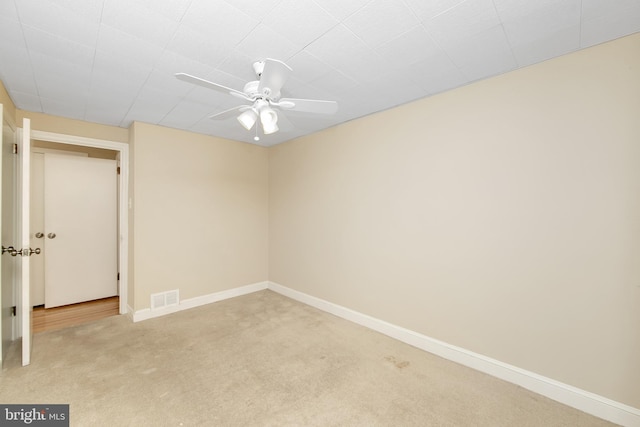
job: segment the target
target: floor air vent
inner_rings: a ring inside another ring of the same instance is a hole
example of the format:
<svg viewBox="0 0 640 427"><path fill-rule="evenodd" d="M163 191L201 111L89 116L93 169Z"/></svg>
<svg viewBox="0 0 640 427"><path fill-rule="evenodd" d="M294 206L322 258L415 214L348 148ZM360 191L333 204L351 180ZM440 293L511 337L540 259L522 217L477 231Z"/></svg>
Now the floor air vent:
<svg viewBox="0 0 640 427"><path fill-rule="evenodd" d="M166 292L151 294L151 308L152 310L171 306L175 306L179 304L179 290L173 290Z"/></svg>

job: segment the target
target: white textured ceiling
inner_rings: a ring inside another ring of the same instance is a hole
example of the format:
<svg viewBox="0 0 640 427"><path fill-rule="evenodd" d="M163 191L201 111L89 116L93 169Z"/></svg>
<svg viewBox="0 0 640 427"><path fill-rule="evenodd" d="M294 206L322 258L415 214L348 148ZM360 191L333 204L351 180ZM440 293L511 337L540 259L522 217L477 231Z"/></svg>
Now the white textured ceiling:
<svg viewBox="0 0 640 427"><path fill-rule="evenodd" d="M185 72L238 90L255 77L251 64L259 59L272 58L286 62L294 71L281 92L285 97L336 100L339 104L338 114L327 116L286 112L278 133L261 137L260 145L272 145L404 103L640 31L640 0L0 0L0 77L18 108L27 110L122 127L140 121L253 143L254 131L246 131L235 119L211 120L207 116L241 104L238 98L176 80L174 73Z"/></svg>

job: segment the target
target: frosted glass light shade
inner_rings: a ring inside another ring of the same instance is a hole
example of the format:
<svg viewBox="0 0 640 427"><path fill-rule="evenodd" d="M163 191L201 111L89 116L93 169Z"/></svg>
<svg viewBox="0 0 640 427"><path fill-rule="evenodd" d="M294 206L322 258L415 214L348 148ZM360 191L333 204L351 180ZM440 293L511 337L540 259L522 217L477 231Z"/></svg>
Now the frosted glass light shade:
<svg viewBox="0 0 640 427"><path fill-rule="evenodd" d="M261 110L260 117L264 134L271 134L277 132L279 129L277 125L278 116L277 116L276 112L269 108L264 108Z"/></svg>
<svg viewBox="0 0 640 427"><path fill-rule="evenodd" d="M248 109L238 116L238 120L241 124L242 126L248 130L250 130L254 125L257 120L257 116L256 112L252 109Z"/></svg>

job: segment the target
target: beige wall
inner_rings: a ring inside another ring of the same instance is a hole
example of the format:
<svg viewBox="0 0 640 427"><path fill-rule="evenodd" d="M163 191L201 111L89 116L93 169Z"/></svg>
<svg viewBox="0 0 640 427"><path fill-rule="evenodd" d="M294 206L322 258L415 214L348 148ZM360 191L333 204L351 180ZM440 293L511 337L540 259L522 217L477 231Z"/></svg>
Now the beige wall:
<svg viewBox="0 0 640 427"><path fill-rule="evenodd" d="M267 148L136 122L133 130L134 210L134 256L135 310L150 307L150 294L179 288L181 300L205 295L267 280L268 220L268 153Z"/></svg>
<svg viewBox="0 0 640 427"><path fill-rule="evenodd" d="M638 34L419 101L269 149L269 280L412 330L639 408L640 404L640 169L640 38Z"/></svg>
<svg viewBox="0 0 640 427"><path fill-rule="evenodd" d="M15 105L9 95L2 81L0 79L0 102L3 106L3 113L8 119L9 123L14 124L16 120L16 109Z"/></svg>
<svg viewBox="0 0 640 427"><path fill-rule="evenodd" d="M42 113L21 110L17 110L17 117L20 128L23 117L31 119L31 129L36 130L99 139L120 142L128 142L128 130L124 128L65 118L58 116L54 116Z"/></svg>
<svg viewBox="0 0 640 427"><path fill-rule="evenodd" d="M130 143L130 197L133 202L130 210L129 283L128 304L136 311L150 307L150 293L179 289L182 300L267 280L268 195L267 172L268 156L266 148L135 122L130 129L126 129L19 110L17 114L20 123L25 116L31 119L32 129Z"/></svg>

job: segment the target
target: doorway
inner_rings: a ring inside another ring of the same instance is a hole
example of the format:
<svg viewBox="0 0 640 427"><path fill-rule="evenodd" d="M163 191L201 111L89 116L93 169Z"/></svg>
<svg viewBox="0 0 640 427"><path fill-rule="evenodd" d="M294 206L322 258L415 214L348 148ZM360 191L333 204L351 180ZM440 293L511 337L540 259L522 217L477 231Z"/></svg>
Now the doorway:
<svg viewBox="0 0 640 427"><path fill-rule="evenodd" d="M98 158L111 157L117 161L119 169L117 188L117 250L119 314L125 314L129 312L128 305L129 296L128 279L128 210L130 206L128 182L129 170L129 147L126 143L67 135L34 130L31 133L31 139L40 150L59 150L86 153ZM37 230L33 229L34 235Z"/></svg>
<svg viewBox="0 0 640 427"><path fill-rule="evenodd" d="M34 307L43 306L47 309L117 296L117 159L117 151L32 140L31 171L31 247L39 247L42 251L40 256L32 258L30 265L31 273L31 302Z"/></svg>

